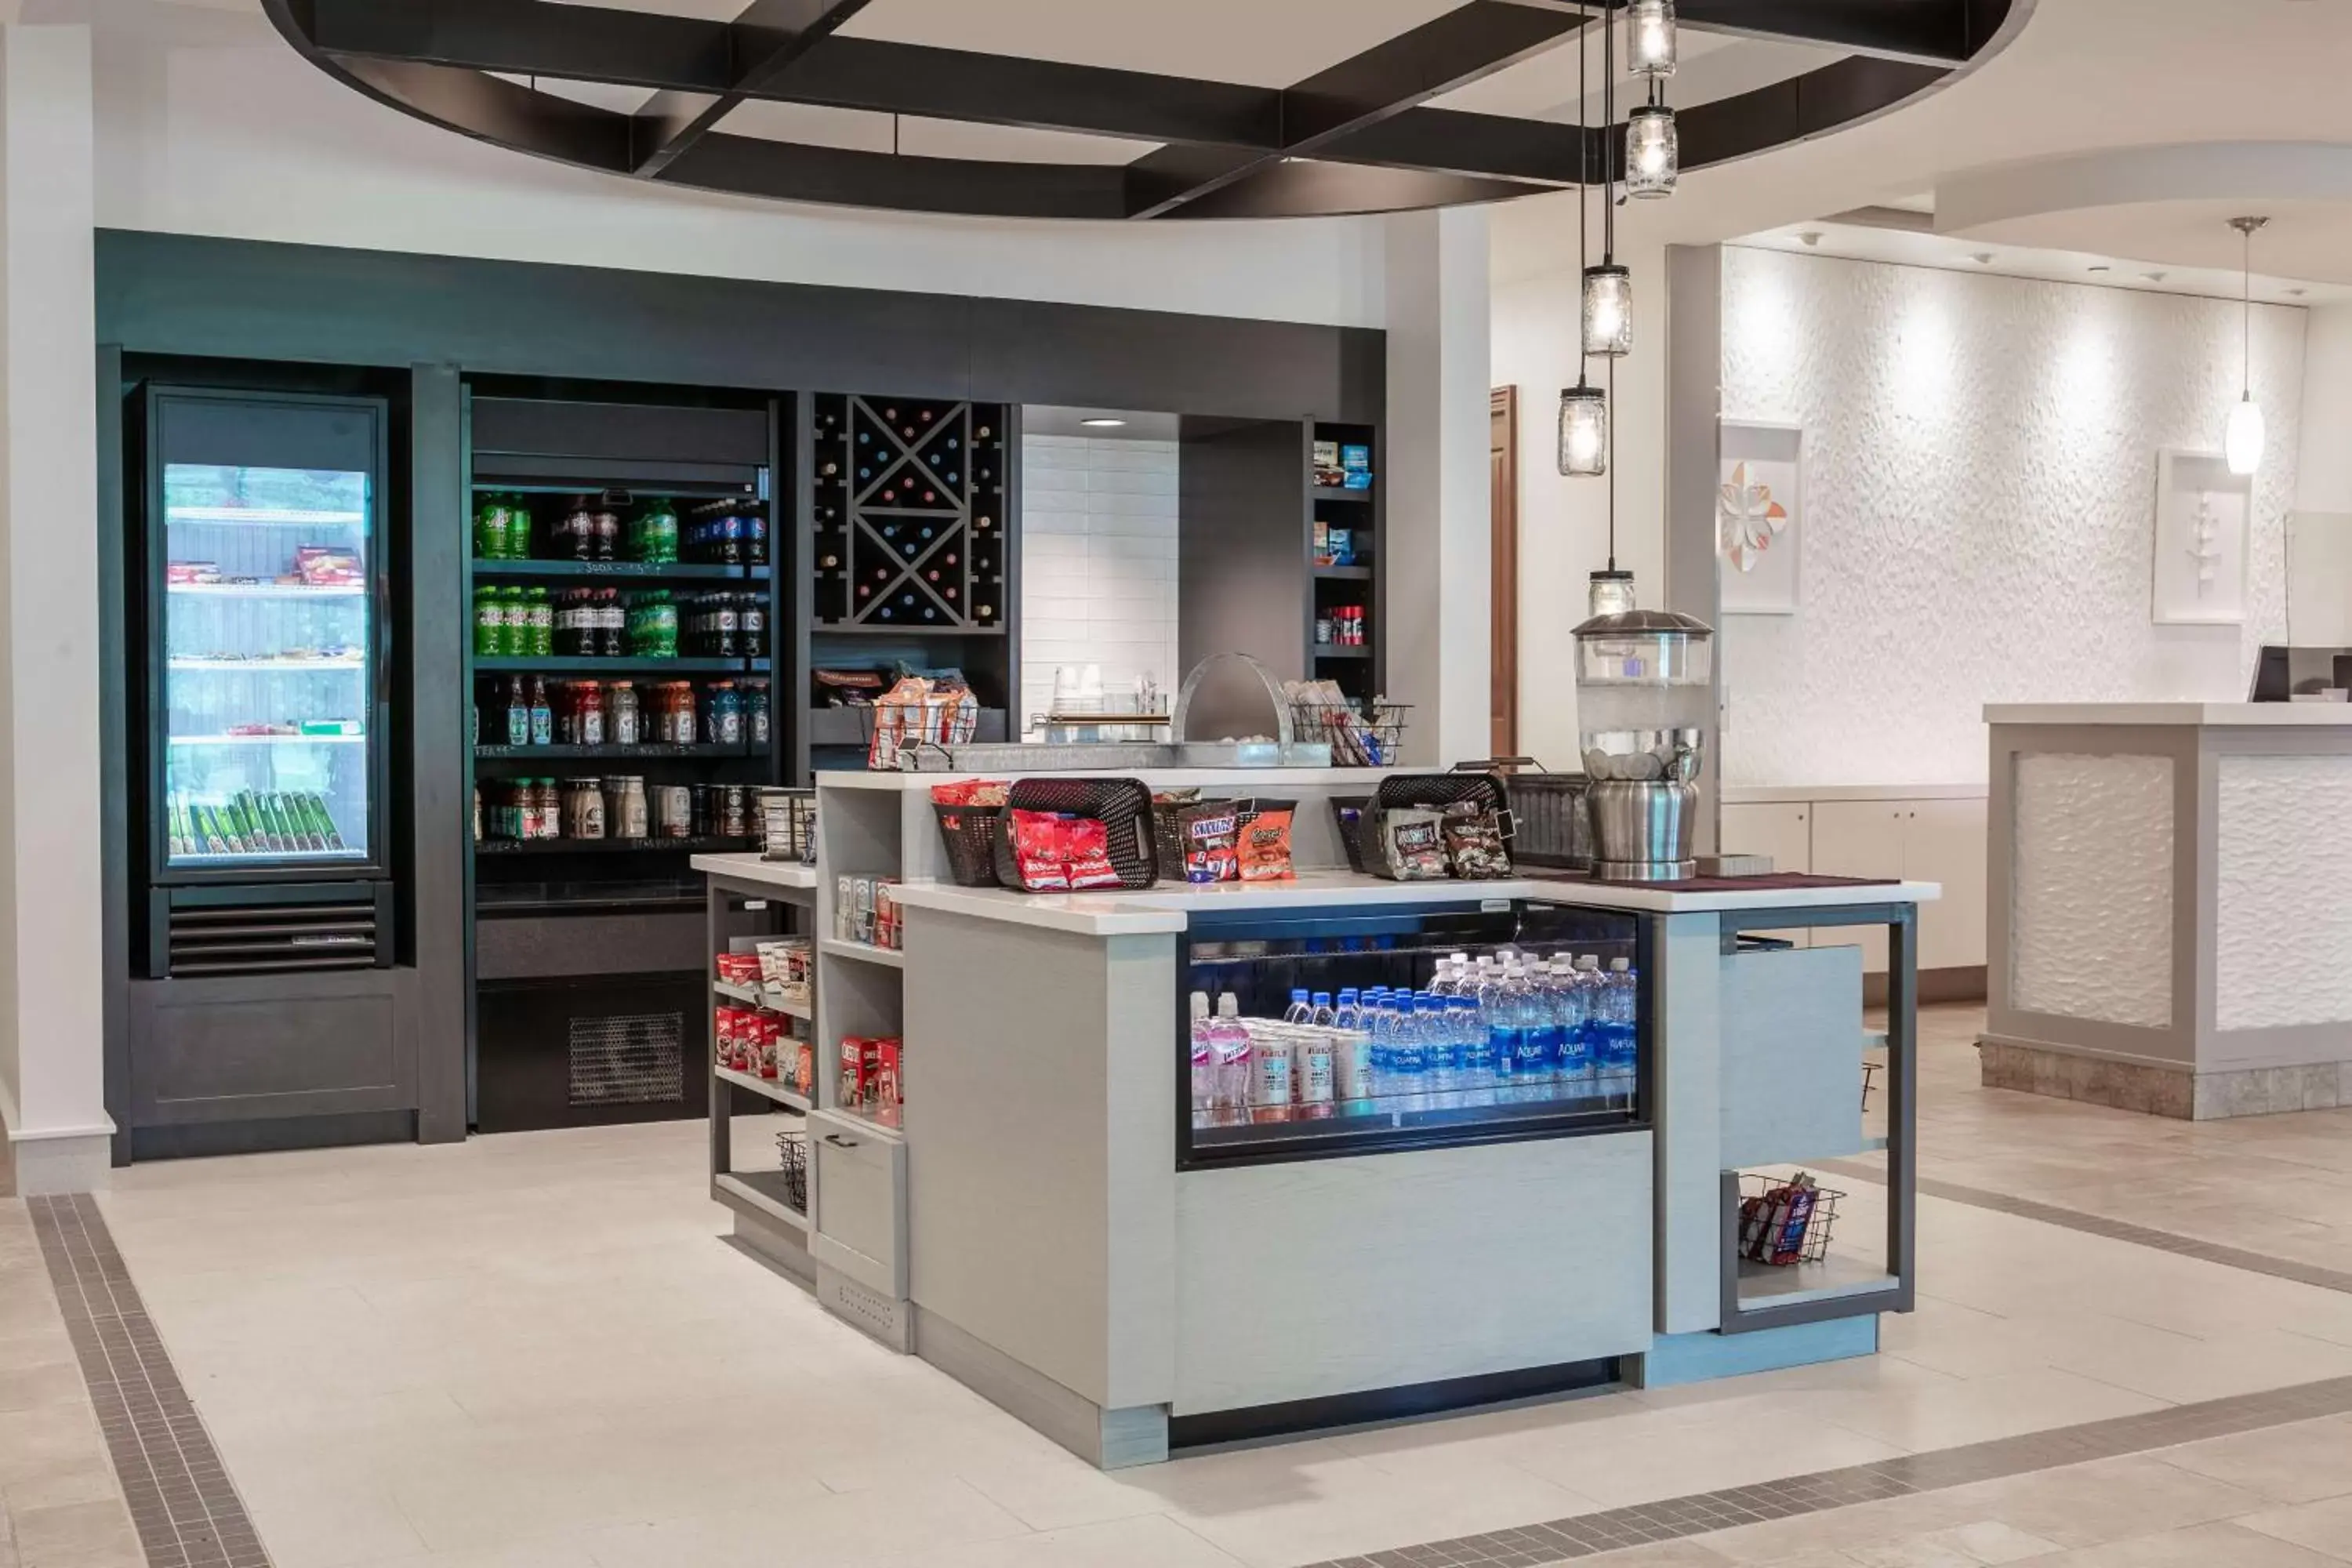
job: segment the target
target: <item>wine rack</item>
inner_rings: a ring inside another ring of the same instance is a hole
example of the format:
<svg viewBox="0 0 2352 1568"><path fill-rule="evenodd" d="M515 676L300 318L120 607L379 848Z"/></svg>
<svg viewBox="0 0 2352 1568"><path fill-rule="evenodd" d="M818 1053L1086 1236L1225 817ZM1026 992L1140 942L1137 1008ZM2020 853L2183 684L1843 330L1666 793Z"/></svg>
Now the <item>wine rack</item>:
<svg viewBox="0 0 2352 1568"><path fill-rule="evenodd" d="M812 563L817 628L869 627L906 631L1000 632L1007 620L1007 408L995 405L849 395L820 395L814 403Z"/></svg>

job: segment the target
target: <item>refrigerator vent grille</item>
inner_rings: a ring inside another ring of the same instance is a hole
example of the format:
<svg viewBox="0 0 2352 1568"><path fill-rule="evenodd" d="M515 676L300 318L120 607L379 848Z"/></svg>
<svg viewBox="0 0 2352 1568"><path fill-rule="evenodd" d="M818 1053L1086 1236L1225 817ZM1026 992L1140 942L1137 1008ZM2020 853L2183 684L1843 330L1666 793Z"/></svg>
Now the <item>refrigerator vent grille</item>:
<svg viewBox="0 0 2352 1568"><path fill-rule="evenodd" d="M574 1107L656 1103L681 1100L685 1093L684 1015L676 1012L572 1018L569 1028L570 1103Z"/></svg>
<svg viewBox="0 0 2352 1568"><path fill-rule="evenodd" d="M377 905L372 900L345 902L219 907L175 907L169 912L169 973L176 978L373 967L378 956Z"/></svg>

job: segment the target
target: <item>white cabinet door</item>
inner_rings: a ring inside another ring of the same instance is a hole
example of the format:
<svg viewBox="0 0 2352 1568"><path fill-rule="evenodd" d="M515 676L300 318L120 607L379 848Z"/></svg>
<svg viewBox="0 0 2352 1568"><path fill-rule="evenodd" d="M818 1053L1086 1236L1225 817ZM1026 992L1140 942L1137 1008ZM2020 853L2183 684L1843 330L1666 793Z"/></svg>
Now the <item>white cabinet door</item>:
<svg viewBox="0 0 2352 1568"><path fill-rule="evenodd" d="M1825 801L1813 804L1812 872L1822 875L1900 879L1905 874L1905 816L1914 806L1894 801ZM1886 944L1884 927L1867 928L1817 928L1813 946L1861 945L1865 973L1883 973L1886 967ZM1857 889L1857 897L1866 899L1869 889Z"/></svg>
<svg viewBox="0 0 2352 1568"><path fill-rule="evenodd" d="M1971 968L1986 963L1988 803L1985 799L1920 800L1903 807L1903 872L1907 879L1941 884L1941 900L1920 906L1918 969Z"/></svg>
<svg viewBox="0 0 2352 1568"><path fill-rule="evenodd" d="M1721 808L1718 842L1726 852L1769 855L1777 872L1811 872L1811 865L1812 805L1806 803L1724 805ZM1809 932L1800 929L1757 933L1788 939L1800 948L1809 945Z"/></svg>

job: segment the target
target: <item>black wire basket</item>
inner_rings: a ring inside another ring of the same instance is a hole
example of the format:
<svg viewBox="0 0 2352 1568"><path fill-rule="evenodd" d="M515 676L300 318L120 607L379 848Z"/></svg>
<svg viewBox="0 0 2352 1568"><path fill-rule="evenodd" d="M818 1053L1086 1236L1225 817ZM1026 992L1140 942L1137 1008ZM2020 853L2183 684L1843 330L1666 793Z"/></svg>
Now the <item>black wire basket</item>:
<svg viewBox="0 0 2352 1568"><path fill-rule="evenodd" d="M1107 858L1119 878L1118 888L1139 890L1149 889L1159 878L1159 859L1153 805L1148 787L1133 778L1054 777L1016 780L1011 786L993 839L993 858L999 884L1024 891L1060 890L1029 888L1022 873L1013 840L1015 811L1045 812L1100 821L1105 825Z"/></svg>
<svg viewBox="0 0 2352 1568"><path fill-rule="evenodd" d="M993 854L1002 808L992 805L947 805L934 802L934 809L953 882L964 887L992 887L1001 885Z"/></svg>
<svg viewBox="0 0 2352 1568"><path fill-rule="evenodd" d="M1783 1194L1793 1193L1792 1180L1760 1173L1740 1173L1741 1197L1738 1238L1738 1253L1742 1260L1780 1268L1825 1262L1843 1192L1817 1185L1808 1189L1811 1200L1809 1211L1800 1220L1793 1215Z"/></svg>
<svg viewBox="0 0 2352 1568"><path fill-rule="evenodd" d="M1359 875L1369 874L1363 853L1362 825L1372 798L1369 796L1332 796L1329 800L1339 837L1349 869Z"/></svg>
<svg viewBox="0 0 2352 1568"><path fill-rule="evenodd" d="M1497 819L1507 847L1514 830L1507 795L1499 778L1481 771L1443 773L1392 774L1381 780L1359 818L1350 865L1363 873L1395 879L1381 849L1383 821L1390 812L1402 809L1441 810L1468 804ZM1343 845L1348 837L1342 825Z"/></svg>
<svg viewBox="0 0 2352 1568"><path fill-rule="evenodd" d="M803 1215L808 1213L808 1150L805 1131L779 1131L777 1138L781 1173L783 1179L787 1206Z"/></svg>

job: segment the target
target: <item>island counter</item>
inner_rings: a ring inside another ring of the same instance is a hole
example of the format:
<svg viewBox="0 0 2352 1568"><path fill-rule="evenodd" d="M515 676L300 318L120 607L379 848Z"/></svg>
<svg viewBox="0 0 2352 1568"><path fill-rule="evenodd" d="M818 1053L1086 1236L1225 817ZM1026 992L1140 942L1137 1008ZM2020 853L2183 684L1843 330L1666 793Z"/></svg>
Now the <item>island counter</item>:
<svg viewBox="0 0 2352 1568"><path fill-rule="evenodd" d="M1989 1014L1980 1056L1985 1084L2200 1121L2352 1104L2352 707L2335 703L2146 703L1990 706Z"/></svg>
<svg viewBox="0 0 2352 1568"><path fill-rule="evenodd" d="M904 950L881 953L823 937L815 1011L825 1096L814 1110L805 1272L828 1307L886 1342L921 1355L1097 1465L1153 1462L1175 1447L1622 1383L1654 1385L1874 1352L1878 1312L1910 1309L1914 994L1916 884L1664 890L1550 879L1402 884L1308 863L1294 882L1040 897L917 879L898 888ZM1441 959L1505 948L1626 960L1628 1054L1622 1081L1484 1095L1423 1084L1414 1095L1366 1094L1310 1115L1233 1117L1192 1100L1189 996L1234 993L1246 1014L1276 1014L1293 986L1427 986ZM1798 926L1885 928L1897 974L1882 1089L1889 1159L1884 1237L1857 1218L1828 1258L1787 1268L1742 1262L1738 1234L1742 1176L1857 1153L1882 1142L1864 1136L1861 952L1853 946L1794 949L1742 936ZM924 776L835 782L820 780L817 930L827 933L837 879L937 853ZM840 1042L882 1030L902 1040L905 1104L897 1127L837 1098ZM1248 776L1247 782L1328 817L1327 795L1366 793L1364 773ZM755 858L705 857L717 900L757 883Z"/></svg>

